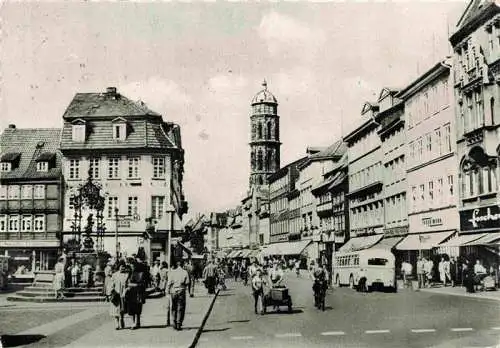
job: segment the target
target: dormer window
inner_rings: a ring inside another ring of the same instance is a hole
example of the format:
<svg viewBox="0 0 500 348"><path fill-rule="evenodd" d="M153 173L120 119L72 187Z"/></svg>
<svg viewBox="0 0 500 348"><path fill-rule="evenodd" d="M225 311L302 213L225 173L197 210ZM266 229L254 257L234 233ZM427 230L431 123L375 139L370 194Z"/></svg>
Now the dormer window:
<svg viewBox="0 0 500 348"><path fill-rule="evenodd" d="M81 119L76 119L78 120L73 121L72 128L72 140L75 142L85 142L86 138L86 126L85 121Z"/></svg>
<svg viewBox="0 0 500 348"><path fill-rule="evenodd" d="M6 153L1 156L0 161L0 171L3 172L9 172L18 167L19 165L20 157L20 153Z"/></svg>
<svg viewBox="0 0 500 348"><path fill-rule="evenodd" d="M10 172L12 169L12 164L9 162L1 162L1 166L0 168L1 172Z"/></svg>
<svg viewBox="0 0 500 348"><path fill-rule="evenodd" d="M37 171L40 172L47 172L48 170L49 165L48 162L44 161L42 161L37 163Z"/></svg>
<svg viewBox="0 0 500 348"><path fill-rule="evenodd" d="M120 117L118 117L112 121L113 127L113 139L116 140L122 141L126 139L127 135L127 124L125 119Z"/></svg>
<svg viewBox="0 0 500 348"><path fill-rule="evenodd" d="M54 167L55 167L55 154L50 152L44 152L39 155L36 160L37 166L37 171L40 172L46 172L50 169Z"/></svg>

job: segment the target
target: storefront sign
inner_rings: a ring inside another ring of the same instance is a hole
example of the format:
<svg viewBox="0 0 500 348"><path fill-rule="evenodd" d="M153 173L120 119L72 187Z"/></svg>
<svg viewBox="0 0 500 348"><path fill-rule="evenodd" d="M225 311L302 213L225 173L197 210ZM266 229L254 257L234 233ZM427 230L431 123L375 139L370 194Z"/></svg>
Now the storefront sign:
<svg viewBox="0 0 500 348"><path fill-rule="evenodd" d="M438 217L426 217L422 218L422 224L427 227L441 226L443 223L442 218Z"/></svg>
<svg viewBox="0 0 500 348"><path fill-rule="evenodd" d="M472 210L460 211L461 231L468 230L481 229L496 228L500 228L500 206L488 206L490 207L477 208Z"/></svg>
<svg viewBox="0 0 500 348"><path fill-rule="evenodd" d="M384 229L384 235L387 237L404 236L408 234L409 230L409 226L398 226L400 227L396 227L388 228Z"/></svg>

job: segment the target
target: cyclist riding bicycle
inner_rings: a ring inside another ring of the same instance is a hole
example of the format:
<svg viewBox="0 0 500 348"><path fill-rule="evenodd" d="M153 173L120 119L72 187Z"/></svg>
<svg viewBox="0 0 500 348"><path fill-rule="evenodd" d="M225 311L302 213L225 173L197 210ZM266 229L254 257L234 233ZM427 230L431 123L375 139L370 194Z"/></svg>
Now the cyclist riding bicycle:
<svg viewBox="0 0 500 348"><path fill-rule="evenodd" d="M324 297L326 292L327 286L327 281L328 277L326 269L323 265L319 264L312 272L313 284L313 288L315 303L315 307L320 307L321 304L324 308Z"/></svg>

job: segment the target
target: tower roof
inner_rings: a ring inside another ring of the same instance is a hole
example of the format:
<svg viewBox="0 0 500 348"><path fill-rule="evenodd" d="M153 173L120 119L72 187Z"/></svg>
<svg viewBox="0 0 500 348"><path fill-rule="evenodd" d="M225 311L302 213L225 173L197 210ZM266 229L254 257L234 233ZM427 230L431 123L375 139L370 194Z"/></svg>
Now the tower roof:
<svg viewBox="0 0 500 348"><path fill-rule="evenodd" d="M252 100L252 104L263 103L272 103L277 104L277 100L274 95L270 92L269 92L267 88L267 83L265 79L262 84L263 88L263 89L256 94Z"/></svg>

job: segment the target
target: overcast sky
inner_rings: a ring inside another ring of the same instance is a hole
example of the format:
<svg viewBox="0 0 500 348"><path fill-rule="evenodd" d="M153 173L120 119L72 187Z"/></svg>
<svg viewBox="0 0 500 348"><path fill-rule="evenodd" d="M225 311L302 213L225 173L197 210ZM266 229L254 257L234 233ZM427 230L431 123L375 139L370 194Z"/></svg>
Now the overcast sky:
<svg viewBox="0 0 500 348"><path fill-rule="evenodd" d="M154 110L163 114L165 120L180 123L186 156L184 185L191 213L214 211L237 205L248 187L249 157L250 100L261 88L262 79L267 78L269 89L278 98L281 120L282 166L304 154L307 146L330 145L360 121L360 111L364 102L376 100L382 87L404 86L450 52L447 37L466 5L464 1L442 1L384 2L274 3L243 4L218 2L210 4L154 3L2 3L0 10L2 23L0 42L0 120L2 129L12 122L19 127L62 127L62 115L75 93L104 91L107 86L116 86L121 93L134 100L143 100Z"/></svg>

